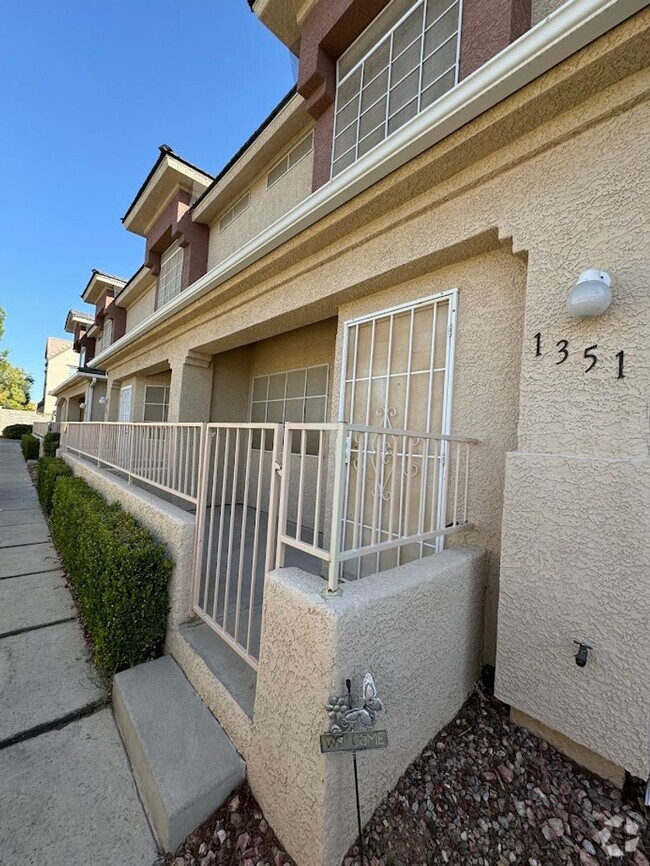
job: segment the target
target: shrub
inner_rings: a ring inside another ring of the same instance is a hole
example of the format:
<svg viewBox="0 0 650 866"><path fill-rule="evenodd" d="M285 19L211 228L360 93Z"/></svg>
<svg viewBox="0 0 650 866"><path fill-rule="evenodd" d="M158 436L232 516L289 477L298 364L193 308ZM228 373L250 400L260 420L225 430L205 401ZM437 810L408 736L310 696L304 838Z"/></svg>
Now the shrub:
<svg viewBox="0 0 650 866"><path fill-rule="evenodd" d="M43 453L45 457L56 457L56 452L60 443L60 434L55 432L50 431L43 437Z"/></svg>
<svg viewBox="0 0 650 866"><path fill-rule="evenodd" d="M33 426L29 424L13 424L5 427L2 432L2 437L6 439L21 440L23 435L32 434Z"/></svg>
<svg viewBox="0 0 650 866"><path fill-rule="evenodd" d="M38 439L30 433L21 436L21 449L25 460L38 459L39 456L40 444Z"/></svg>
<svg viewBox="0 0 650 866"><path fill-rule="evenodd" d="M50 516L52 509L52 503L56 482L60 476L72 476L72 471L64 460L59 458L46 456L39 459L37 469L37 489L39 500L46 514Z"/></svg>
<svg viewBox="0 0 650 866"><path fill-rule="evenodd" d="M173 564L165 549L141 526L117 504L110 505L80 478L59 476L55 484L52 512L53 537L76 593L81 615L93 645L95 663L108 672L113 673L156 657L161 652L169 606L167 587Z"/></svg>

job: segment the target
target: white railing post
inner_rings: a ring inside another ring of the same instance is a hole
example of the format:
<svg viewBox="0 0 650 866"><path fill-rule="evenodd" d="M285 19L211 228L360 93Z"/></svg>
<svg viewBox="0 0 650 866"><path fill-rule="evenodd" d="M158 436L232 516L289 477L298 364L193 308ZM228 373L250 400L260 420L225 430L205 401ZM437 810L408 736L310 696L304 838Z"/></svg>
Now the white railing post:
<svg viewBox="0 0 650 866"><path fill-rule="evenodd" d="M104 426L100 424L99 432L97 450L97 466L100 467L100 456L102 453L102 443L103 435L102 437Z"/></svg>
<svg viewBox="0 0 650 866"><path fill-rule="evenodd" d="M332 500L331 525L328 576L328 593L335 595L338 591L342 530L343 513L345 494L346 457L347 449L348 428L346 424L340 422L336 424L334 455L334 470Z"/></svg>
<svg viewBox="0 0 650 866"><path fill-rule="evenodd" d="M127 429L127 431L130 436L129 449L128 466L127 473L128 479L128 483L131 484L132 478L133 462L134 450L134 446L136 435L137 427L132 427Z"/></svg>

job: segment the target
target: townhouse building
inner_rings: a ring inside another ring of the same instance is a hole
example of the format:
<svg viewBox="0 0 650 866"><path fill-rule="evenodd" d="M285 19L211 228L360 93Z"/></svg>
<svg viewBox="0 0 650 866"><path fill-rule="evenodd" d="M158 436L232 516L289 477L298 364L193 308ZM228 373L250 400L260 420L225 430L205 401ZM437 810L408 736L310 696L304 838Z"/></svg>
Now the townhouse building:
<svg viewBox="0 0 650 866"><path fill-rule="evenodd" d="M44 369L44 385L43 396L37 405L37 411L49 418L53 418L56 408L56 399L51 393L54 389L64 382L77 371L79 362L79 353L74 349L73 341L54 337L47 337L44 356L45 360ZM71 315L83 317L85 321L90 321L89 317L75 311L71 311Z"/></svg>
<svg viewBox="0 0 650 866"><path fill-rule="evenodd" d="M215 177L164 146L123 218L124 227L144 239L143 266L127 281L95 271L81 297L96 308L92 324L68 318L84 360L77 375L56 389L64 455L85 477L150 523L176 552L167 647L244 758L251 787L280 838L299 864L336 864L357 834L348 763L317 751L327 696L371 670L380 686L390 746L380 759L360 762L366 818L412 759L459 708L485 664L496 667L496 695L512 707L513 718L620 785L626 774L649 777L650 660L647 653L649 468L647 419L650 205L649 12L640 0L250 0L252 11L299 59L298 84ZM78 425L81 394L88 413Z"/></svg>

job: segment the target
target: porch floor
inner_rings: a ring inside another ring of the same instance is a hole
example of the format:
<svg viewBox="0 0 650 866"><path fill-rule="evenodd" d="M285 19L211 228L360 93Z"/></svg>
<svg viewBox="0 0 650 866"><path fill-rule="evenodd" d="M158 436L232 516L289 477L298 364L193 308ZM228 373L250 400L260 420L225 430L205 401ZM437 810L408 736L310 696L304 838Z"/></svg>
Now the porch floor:
<svg viewBox="0 0 650 866"><path fill-rule="evenodd" d="M259 658L266 556L268 537L268 513L260 511L256 521L256 509L236 503L234 511L231 507L207 509L204 536L203 567L197 606L216 626L219 631L223 632L255 658ZM312 574L321 575L322 560L293 548L287 548L284 566L298 567Z"/></svg>

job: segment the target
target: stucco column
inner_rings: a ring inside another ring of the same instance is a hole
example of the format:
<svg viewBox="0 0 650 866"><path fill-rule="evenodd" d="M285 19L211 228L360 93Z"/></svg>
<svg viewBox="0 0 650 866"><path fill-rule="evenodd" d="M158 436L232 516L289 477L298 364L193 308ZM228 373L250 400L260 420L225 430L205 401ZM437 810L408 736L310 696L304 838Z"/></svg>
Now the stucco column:
<svg viewBox="0 0 650 866"><path fill-rule="evenodd" d="M177 423L186 422L209 421L210 417L213 373L211 356L190 350L187 354L175 359L169 359L172 371L171 377L169 410L168 421Z"/></svg>
<svg viewBox="0 0 650 866"><path fill-rule="evenodd" d="M107 401L105 409L105 421L116 421L118 417L120 394L120 387L118 383L108 381L107 386Z"/></svg>

